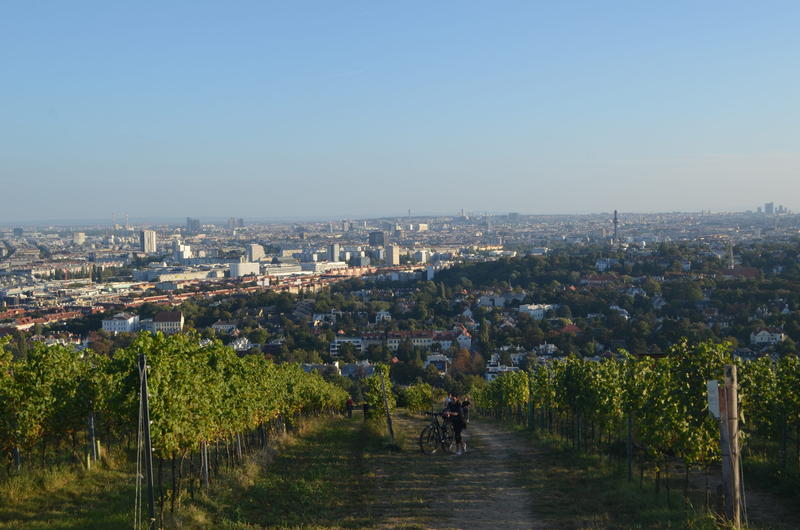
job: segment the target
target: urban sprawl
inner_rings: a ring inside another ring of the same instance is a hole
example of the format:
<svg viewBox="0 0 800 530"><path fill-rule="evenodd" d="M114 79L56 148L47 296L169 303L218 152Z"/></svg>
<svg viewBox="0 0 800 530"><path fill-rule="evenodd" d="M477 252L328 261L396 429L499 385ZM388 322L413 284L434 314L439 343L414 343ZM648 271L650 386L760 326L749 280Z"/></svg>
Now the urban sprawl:
<svg viewBox="0 0 800 530"><path fill-rule="evenodd" d="M8 347L20 353L36 341L68 343L107 352L130 343L135 332L179 333L194 330L205 340L220 340L244 355L266 355L277 361L301 362L310 370L349 376L369 375L376 362L390 362L393 379L401 383L446 378L449 385L470 384L469 380L489 379L551 357L572 354L598 359L624 350L637 355L658 355L680 339L727 341L742 358L794 352L800 331L800 216L770 202L750 212L633 214L613 212L589 215L462 214L436 217L404 217L300 223L259 223L235 217L214 225L191 217L179 225L129 224L0 227L0 335L12 337Z"/></svg>

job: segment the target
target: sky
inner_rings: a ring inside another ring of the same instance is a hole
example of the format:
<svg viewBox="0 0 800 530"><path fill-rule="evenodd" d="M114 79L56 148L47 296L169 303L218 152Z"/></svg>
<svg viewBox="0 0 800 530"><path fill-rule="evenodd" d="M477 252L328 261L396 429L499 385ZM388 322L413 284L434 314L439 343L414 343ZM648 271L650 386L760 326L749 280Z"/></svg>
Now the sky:
<svg viewBox="0 0 800 530"><path fill-rule="evenodd" d="M354 218L407 213L452 214L462 210L540 214L618 211L743 211L770 200L800 210L800 1L678 1L519 1L167 1L114 2L5 0L0 3L0 222L52 219L110 219L112 214L136 217Z"/></svg>

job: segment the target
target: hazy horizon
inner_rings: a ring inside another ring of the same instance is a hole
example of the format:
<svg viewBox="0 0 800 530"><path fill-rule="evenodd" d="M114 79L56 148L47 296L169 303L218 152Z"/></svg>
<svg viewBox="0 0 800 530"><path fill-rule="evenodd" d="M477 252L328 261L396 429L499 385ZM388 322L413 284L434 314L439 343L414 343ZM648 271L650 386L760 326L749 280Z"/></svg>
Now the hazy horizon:
<svg viewBox="0 0 800 530"><path fill-rule="evenodd" d="M131 218L236 217L265 219L379 217L408 210L450 216L461 210L553 214L623 211L657 212L746 211L772 201L795 211L800 190L800 119L797 23L800 5L794 2L550 3L296 3L244 2L233 4L179 1L126 4L5 2L0 8L0 51L5 78L0 90L0 187L4 201L0 224L48 220Z"/></svg>
<svg viewBox="0 0 800 530"><path fill-rule="evenodd" d="M242 217L246 224L290 224L339 222L345 220L355 221L381 219L395 219L399 221L409 218L407 213L390 214L386 213L373 215L309 216L253 217ZM51 219L34 219L19 222L0 220L0 227L10 228L17 227L83 227L92 226L105 227L111 225L111 219L91 218L53 218ZM527 212L509 212L477 211L464 213L471 217L493 216L504 216L510 213L533 217L586 217L613 216L613 211L543 213ZM676 211L629 212L618 211L621 221L625 223L625 217L665 215L731 215L751 213L755 214L755 210L735 211ZM130 226L149 225L184 225L187 217L163 216L129 218ZM416 213L412 212L411 219L446 217L459 217L461 212L422 212ZM187 216L198 219L203 224L225 225L231 216L213 215L209 216ZM115 218L115 224L125 225L125 217ZM800 215L791 210L791 215Z"/></svg>

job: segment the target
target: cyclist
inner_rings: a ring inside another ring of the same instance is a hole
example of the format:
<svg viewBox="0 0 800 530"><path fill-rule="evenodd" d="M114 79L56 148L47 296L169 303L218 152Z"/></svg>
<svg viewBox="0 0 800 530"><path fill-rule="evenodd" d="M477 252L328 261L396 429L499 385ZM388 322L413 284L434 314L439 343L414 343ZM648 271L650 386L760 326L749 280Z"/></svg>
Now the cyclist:
<svg viewBox="0 0 800 530"><path fill-rule="evenodd" d="M456 450L456 455L463 455L466 451L465 444L462 439L462 430L466 427L466 423L464 420L464 410L458 396L454 394L451 397L450 401L442 413L445 418L451 422L454 431L457 451Z"/></svg>

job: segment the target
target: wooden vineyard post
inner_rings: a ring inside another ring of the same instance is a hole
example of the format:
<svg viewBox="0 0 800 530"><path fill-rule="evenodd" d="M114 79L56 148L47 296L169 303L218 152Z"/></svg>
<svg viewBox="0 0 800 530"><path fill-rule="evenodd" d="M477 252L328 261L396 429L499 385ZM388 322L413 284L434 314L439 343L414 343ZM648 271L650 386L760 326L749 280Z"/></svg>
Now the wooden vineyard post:
<svg viewBox="0 0 800 530"><path fill-rule="evenodd" d="M148 498L149 522L146 528L151 529L156 529L156 527L153 469L152 464L152 447L150 429L149 400L147 381L147 371L146 358L144 354L139 354L139 368L141 376L141 394L143 413L144 460L145 462Z"/></svg>
<svg viewBox="0 0 800 530"><path fill-rule="evenodd" d="M632 481L633 463L633 437L632 439L633 422L632 413L628 412L626 416L626 449L627 471L628 482Z"/></svg>
<svg viewBox="0 0 800 530"><path fill-rule="evenodd" d="M90 410L87 422L88 432L88 446L90 458L91 463L97 462L99 455L98 456L97 445L95 435L95 428L94 413L93 408Z"/></svg>
<svg viewBox="0 0 800 530"><path fill-rule="evenodd" d="M527 428L531 430L535 430L534 409L534 405L533 401L529 399L527 403Z"/></svg>
<svg viewBox="0 0 800 530"><path fill-rule="evenodd" d="M209 486L209 478L208 455L208 445L206 441L202 441L201 444L201 465L202 481L204 489L208 492Z"/></svg>
<svg viewBox="0 0 800 530"><path fill-rule="evenodd" d="M388 431L393 442L394 440L394 434L393 427L389 405L388 400L387 392L385 382L385 375L381 372L381 383L387 421Z"/></svg>
<svg viewBox="0 0 800 530"><path fill-rule="evenodd" d="M720 430L720 440L722 459L722 487L725 498L725 515L734 528L740 528L741 522L741 480L738 414L737 373L735 365L725 365L723 385L719 385L714 381L709 383L709 411L715 416L719 418ZM715 400L714 390L718 390Z"/></svg>
<svg viewBox="0 0 800 530"><path fill-rule="evenodd" d="M729 485L730 497L730 512L729 516L735 528L739 528L741 524L741 480L739 430L738 419L739 415L738 406L738 391L737 370L735 365L725 365L725 387L727 403L727 413L728 434L730 441L730 451L731 481Z"/></svg>

